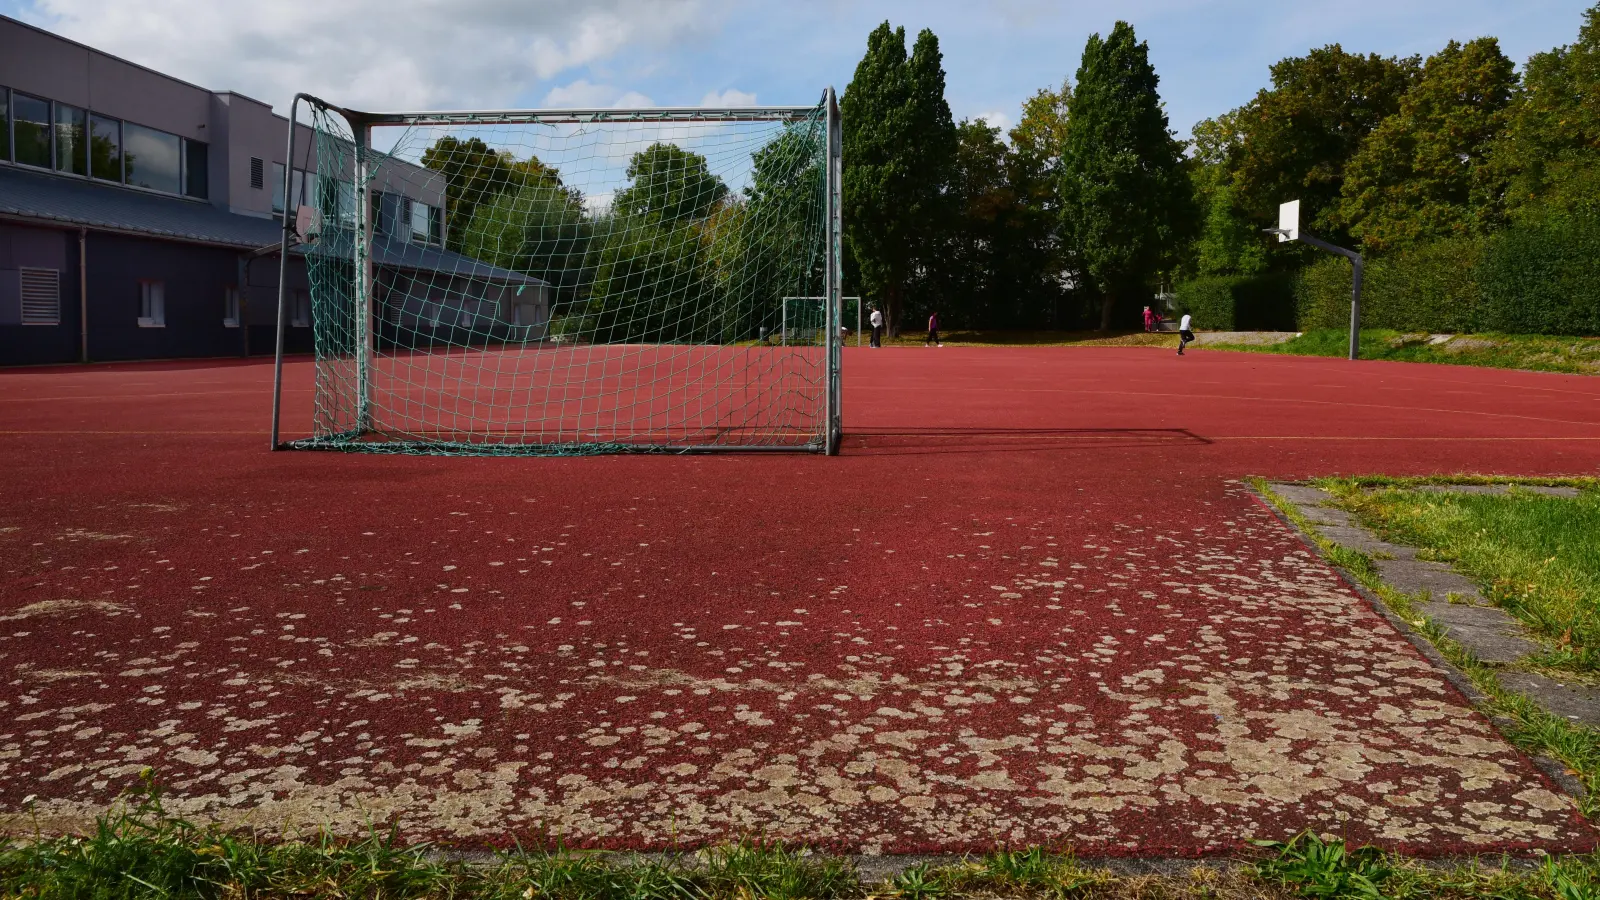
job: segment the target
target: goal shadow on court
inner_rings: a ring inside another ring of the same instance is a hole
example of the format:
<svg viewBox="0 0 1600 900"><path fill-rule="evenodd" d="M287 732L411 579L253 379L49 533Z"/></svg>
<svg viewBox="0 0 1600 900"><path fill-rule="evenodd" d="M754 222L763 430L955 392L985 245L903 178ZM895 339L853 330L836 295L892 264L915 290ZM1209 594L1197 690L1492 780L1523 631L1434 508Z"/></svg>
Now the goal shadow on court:
<svg viewBox="0 0 1600 900"><path fill-rule="evenodd" d="M846 426L841 443L841 453L857 455L902 455L1010 452L1053 450L1085 451L1128 448L1210 445L1212 441L1183 428L1066 428L852 427Z"/></svg>

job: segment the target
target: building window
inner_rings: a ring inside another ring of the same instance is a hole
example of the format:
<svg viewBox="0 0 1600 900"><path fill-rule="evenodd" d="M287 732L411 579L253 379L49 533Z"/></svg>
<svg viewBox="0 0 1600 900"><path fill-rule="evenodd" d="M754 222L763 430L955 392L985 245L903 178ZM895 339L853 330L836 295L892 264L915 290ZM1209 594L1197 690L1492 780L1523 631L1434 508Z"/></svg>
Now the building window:
<svg viewBox="0 0 1600 900"><path fill-rule="evenodd" d="M21 325L59 325L60 318L59 272L53 269L21 268L19 272L21 300Z"/></svg>
<svg viewBox="0 0 1600 900"><path fill-rule="evenodd" d="M253 189L263 189L265 176L264 167L264 162L261 158L255 157L250 157L250 184Z"/></svg>
<svg viewBox="0 0 1600 900"><path fill-rule="evenodd" d="M79 175L86 175L88 171L86 130L87 126L86 112L82 109L60 103L55 103L55 167L58 171Z"/></svg>
<svg viewBox="0 0 1600 900"><path fill-rule="evenodd" d="M290 324L292 327L305 328L311 326L311 309L309 292L305 290L297 289L293 291L291 318Z"/></svg>
<svg viewBox="0 0 1600 900"><path fill-rule="evenodd" d="M184 167L185 195L196 199L208 199L209 189L208 144L184 139Z"/></svg>
<svg viewBox="0 0 1600 900"><path fill-rule="evenodd" d="M50 101L23 94L12 92L13 128L15 147L15 159L17 163L49 169L52 163Z"/></svg>
<svg viewBox="0 0 1600 900"><path fill-rule="evenodd" d="M0 87L0 160L10 161L12 159L11 152L11 131L9 93L8 89Z"/></svg>
<svg viewBox="0 0 1600 900"><path fill-rule="evenodd" d="M369 193L370 201L370 218L373 235L378 236L386 234L384 217L385 195L381 192L374 191Z"/></svg>
<svg viewBox="0 0 1600 900"><path fill-rule="evenodd" d="M121 121L97 115L90 115L90 172L93 177L119 183L123 181L123 165Z"/></svg>
<svg viewBox="0 0 1600 900"><path fill-rule="evenodd" d="M285 195L284 191L285 171L285 165L278 163L272 163L272 209L274 213L283 213L285 209ZM257 160L252 157L252 172L254 172ZM252 182L254 187L254 177L252 173Z"/></svg>
<svg viewBox="0 0 1600 900"><path fill-rule="evenodd" d="M230 287L225 290L225 304L223 326L230 328L238 328L241 323L240 292L238 288Z"/></svg>
<svg viewBox="0 0 1600 900"><path fill-rule="evenodd" d="M126 184L176 194L182 193L181 166L181 142L178 136L130 123L124 123L124 135Z"/></svg>
<svg viewBox="0 0 1600 900"><path fill-rule="evenodd" d="M139 327L165 327L164 307L164 284L159 281L139 281L141 302L138 323Z"/></svg>
<svg viewBox="0 0 1600 900"><path fill-rule="evenodd" d="M438 235L439 209L426 204L413 201L411 205L410 223L412 238L415 243L430 244L439 244Z"/></svg>

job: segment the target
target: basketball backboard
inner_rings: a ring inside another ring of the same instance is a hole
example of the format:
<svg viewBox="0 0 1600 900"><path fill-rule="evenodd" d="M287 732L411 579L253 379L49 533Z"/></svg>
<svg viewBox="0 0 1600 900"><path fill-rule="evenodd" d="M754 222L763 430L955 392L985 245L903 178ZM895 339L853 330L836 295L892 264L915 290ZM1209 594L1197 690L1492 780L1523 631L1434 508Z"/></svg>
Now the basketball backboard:
<svg viewBox="0 0 1600 900"><path fill-rule="evenodd" d="M1300 200L1295 200L1280 204L1277 234L1279 242L1293 241L1299 239L1300 215Z"/></svg>

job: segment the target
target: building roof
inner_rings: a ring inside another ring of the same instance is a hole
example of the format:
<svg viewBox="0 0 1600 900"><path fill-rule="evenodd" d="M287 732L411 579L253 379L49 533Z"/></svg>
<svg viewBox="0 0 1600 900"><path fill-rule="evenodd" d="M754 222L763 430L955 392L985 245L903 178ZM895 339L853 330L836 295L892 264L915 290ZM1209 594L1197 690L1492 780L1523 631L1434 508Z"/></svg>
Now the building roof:
<svg viewBox="0 0 1600 900"><path fill-rule="evenodd" d="M0 165L0 215L186 242L250 250L281 242L282 228L278 221L233 213L203 203ZM543 284L539 279L475 260L454 252L381 237L374 242L374 262L380 265L463 275L512 284Z"/></svg>

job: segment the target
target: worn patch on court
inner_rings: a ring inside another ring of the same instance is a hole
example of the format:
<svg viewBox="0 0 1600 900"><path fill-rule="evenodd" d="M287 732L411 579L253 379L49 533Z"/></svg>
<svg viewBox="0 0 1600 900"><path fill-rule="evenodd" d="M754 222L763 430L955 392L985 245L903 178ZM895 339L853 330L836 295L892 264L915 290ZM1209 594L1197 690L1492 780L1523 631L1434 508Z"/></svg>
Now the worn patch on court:
<svg viewBox="0 0 1600 900"><path fill-rule="evenodd" d="M1586 845L1593 837L1566 799L1469 708L1447 680L1275 521L1234 488L1224 520L1181 528L1007 518L928 523L944 552L919 590L884 591L881 578L834 573L805 592L755 590L736 573L685 572L703 583L667 596L701 598L698 605L653 600L678 570L643 541L591 563L609 576L560 589L547 576L590 545L577 523L548 535L509 504L463 504L436 523L473 549L394 542L378 523L348 559L295 546L249 544L205 571L150 561L96 582L118 588L119 601L41 602L17 609L0 641L0 662L11 672L0 753L7 802L32 793L43 821L81 826L147 765L169 785L174 812L260 827L361 832L372 822L396 822L407 834L469 842L559 839L571 845L662 848L754 833L872 853L1069 842L1085 853L1188 852L1232 847L1248 836L1285 837L1304 827L1399 847L1482 849ZM862 557L893 559L893 540L879 540ZM248 602L235 599L250 584L274 586ZM73 572L41 573L64 589Z"/></svg>

